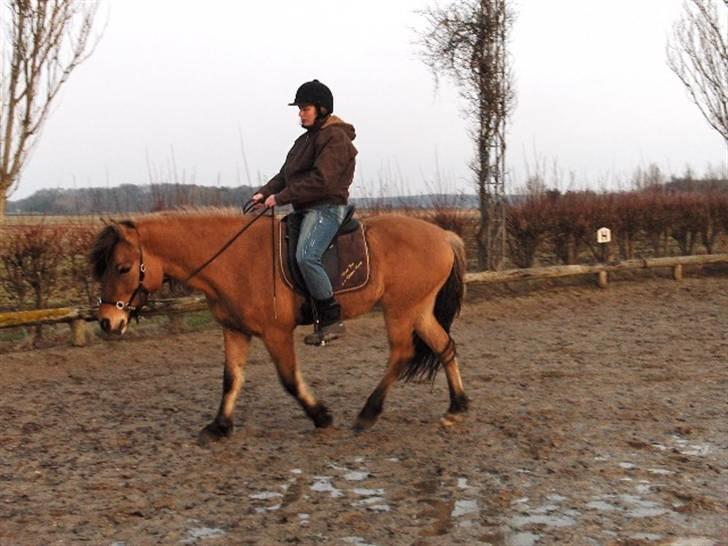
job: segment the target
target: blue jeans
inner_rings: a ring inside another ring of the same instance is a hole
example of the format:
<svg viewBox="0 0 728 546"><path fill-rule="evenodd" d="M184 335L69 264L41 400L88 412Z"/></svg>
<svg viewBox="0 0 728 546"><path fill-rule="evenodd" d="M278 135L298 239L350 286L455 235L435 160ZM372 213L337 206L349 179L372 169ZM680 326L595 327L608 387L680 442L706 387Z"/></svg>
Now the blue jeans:
<svg viewBox="0 0 728 546"><path fill-rule="evenodd" d="M322 265L322 257L342 223L347 207L340 205L319 205L302 211L304 215L301 225L299 238L296 251L296 260L310 294L317 300L325 300L333 296L333 291L331 283Z"/></svg>

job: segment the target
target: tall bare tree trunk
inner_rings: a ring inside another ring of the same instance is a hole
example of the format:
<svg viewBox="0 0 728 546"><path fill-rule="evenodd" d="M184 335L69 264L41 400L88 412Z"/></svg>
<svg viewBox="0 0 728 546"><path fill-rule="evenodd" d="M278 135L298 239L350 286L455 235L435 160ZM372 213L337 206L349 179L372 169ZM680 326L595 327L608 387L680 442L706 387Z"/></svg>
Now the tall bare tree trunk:
<svg viewBox="0 0 728 546"><path fill-rule="evenodd" d="M480 270L488 269L490 258L490 245L489 232L491 204L492 199L487 186L487 182L489 175L490 157L488 144L490 139L488 128L489 124L488 115L488 106L482 98L479 110L479 122L477 144L477 166L476 173L479 202L480 222L477 233L478 265Z"/></svg>
<svg viewBox="0 0 728 546"><path fill-rule="evenodd" d="M507 50L508 35L512 20L507 0L453 0L449 6L430 8L424 12L429 28L422 33L423 58L437 79L438 74L446 74L453 77L466 103L465 112L473 121L472 139L475 145L475 157L471 163L480 208L480 223L476 234L479 269L498 269L503 262L505 247L505 126L513 101L513 94Z"/></svg>

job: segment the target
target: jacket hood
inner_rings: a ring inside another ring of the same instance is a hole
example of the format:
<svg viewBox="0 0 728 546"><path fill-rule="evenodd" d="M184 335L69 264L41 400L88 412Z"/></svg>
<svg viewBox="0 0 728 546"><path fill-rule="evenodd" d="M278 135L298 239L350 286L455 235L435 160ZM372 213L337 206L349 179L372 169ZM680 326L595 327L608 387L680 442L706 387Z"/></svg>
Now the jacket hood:
<svg viewBox="0 0 728 546"><path fill-rule="evenodd" d="M356 137L355 129L354 126L346 122L337 116L332 114L328 118L321 127L321 130L324 130L330 127L337 127L344 130L347 135L352 142Z"/></svg>

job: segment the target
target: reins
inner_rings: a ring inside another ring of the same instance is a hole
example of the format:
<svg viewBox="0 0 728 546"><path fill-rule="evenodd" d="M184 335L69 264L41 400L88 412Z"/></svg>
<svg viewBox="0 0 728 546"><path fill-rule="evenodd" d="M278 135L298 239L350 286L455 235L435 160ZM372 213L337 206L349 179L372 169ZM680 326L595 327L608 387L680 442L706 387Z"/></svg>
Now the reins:
<svg viewBox="0 0 728 546"><path fill-rule="evenodd" d="M261 217L269 210L273 211L272 218L274 218L274 211L273 207L264 207L253 219L242 228L229 240L224 244L222 248L200 266L191 272L182 282L182 284L186 284L190 279L198 274L214 261L217 258L241 235ZM245 214L254 208L255 204L251 199L243 206L243 213Z"/></svg>
<svg viewBox="0 0 728 546"><path fill-rule="evenodd" d="M247 224L241 229L219 250L210 258L186 277L182 282L184 284L193 277L198 274L224 252L236 239L269 210L271 211L271 231L272 253L272 276L273 306L274 318L277 319L277 304L276 273L277 243L275 231L275 207L264 206L260 212ZM244 204L242 213L246 214L254 209L257 203L251 199Z"/></svg>
<svg viewBox="0 0 728 546"><path fill-rule="evenodd" d="M275 207L271 207L271 227L272 249L272 278L273 308L274 319L277 319L277 308L276 271L277 249L277 239L275 231Z"/></svg>

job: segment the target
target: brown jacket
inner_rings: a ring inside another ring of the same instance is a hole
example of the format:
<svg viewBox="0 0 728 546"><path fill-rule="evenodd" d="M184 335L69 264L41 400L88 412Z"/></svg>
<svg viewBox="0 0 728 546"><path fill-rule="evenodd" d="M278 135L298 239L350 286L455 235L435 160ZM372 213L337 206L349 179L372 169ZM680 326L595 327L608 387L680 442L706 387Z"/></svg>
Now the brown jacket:
<svg viewBox="0 0 728 546"><path fill-rule="evenodd" d="M346 205L348 201L349 187L352 182L355 166L355 158L358 152L352 143L355 137L354 127L331 114L320 127L314 127L296 139L279 173L258 191L266 197L275 193L277 205L292 204L295 210L322 204L335 204Z"/></svg>

